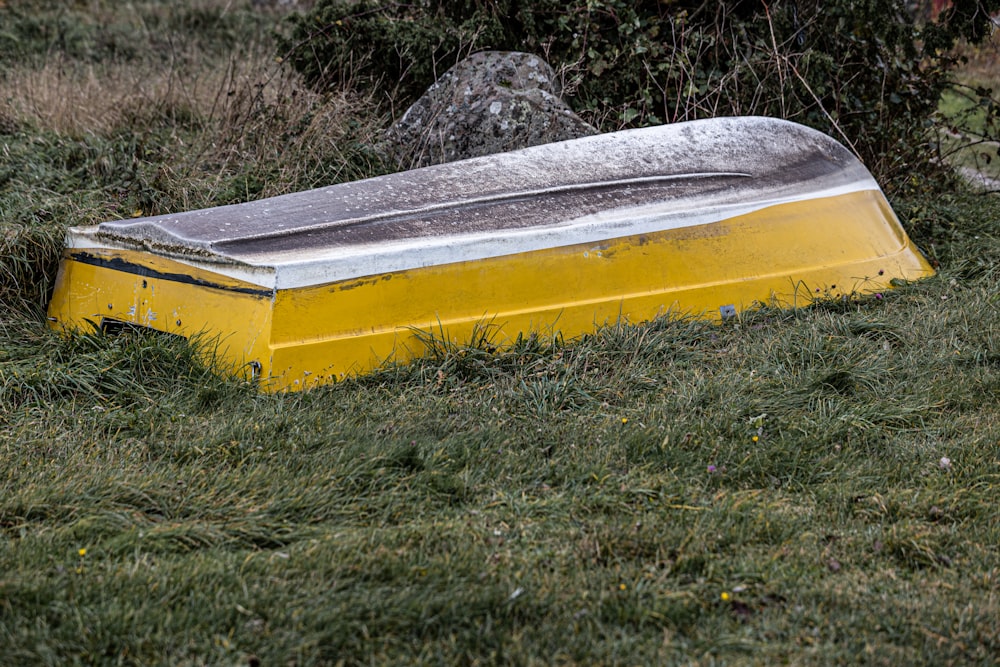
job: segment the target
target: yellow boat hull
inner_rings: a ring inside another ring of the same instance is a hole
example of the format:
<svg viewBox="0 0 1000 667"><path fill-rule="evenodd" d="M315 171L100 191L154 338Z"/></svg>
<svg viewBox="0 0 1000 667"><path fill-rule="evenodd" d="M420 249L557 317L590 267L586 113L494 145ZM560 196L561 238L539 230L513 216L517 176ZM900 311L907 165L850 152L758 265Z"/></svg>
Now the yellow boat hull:
<svg viewBox="0 0 1000 667"><path fill-rule="evenodd" d="M521 248L458 259L435 262L331 279L289 280L286 286L266 268L230 270L214 258L146 249L85 233L72 238L61 266L49 311L52 326L70 331L125 322L188 337L200 334L213 348L223 371L257 379L264 390L299 390L367 372L387 362L404 362L424 353L425 331L454 342L468 342L477 330L488 324L494 345L503 346L527 331L573 338L615 321L642 322L670 313L721 318L758 305L804 306L816 300L883 291L895 280L912 281L934 272L905 234L880 190L861 186L720 212L712 222L676 225L573 243ZM612 230L635 231L635 227L610 225Z"/></svg>

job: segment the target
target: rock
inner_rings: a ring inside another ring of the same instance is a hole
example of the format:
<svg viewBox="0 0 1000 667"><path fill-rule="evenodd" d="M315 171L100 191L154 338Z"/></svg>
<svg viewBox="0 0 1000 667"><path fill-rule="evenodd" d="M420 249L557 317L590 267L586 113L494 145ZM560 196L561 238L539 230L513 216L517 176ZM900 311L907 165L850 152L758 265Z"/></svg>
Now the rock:
<svg viewBox="0 0 1000 667"><path fill-rule="evenodd" d="M403 170L596 134L597 130L577 117L560 97L561 91L553 69L542 58L528 53L488 51L477 53L458 63L439 78L387 133L384 148Z"/></svg>

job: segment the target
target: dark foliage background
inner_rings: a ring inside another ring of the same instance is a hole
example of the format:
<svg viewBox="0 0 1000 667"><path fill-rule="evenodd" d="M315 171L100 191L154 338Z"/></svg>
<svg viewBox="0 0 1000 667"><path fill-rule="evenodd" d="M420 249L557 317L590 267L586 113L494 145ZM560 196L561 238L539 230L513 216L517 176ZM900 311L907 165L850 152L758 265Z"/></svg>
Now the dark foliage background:
<svg viewBox="0 0 1000 667"><path fill-rule="evenodd" d="M295 16L280 48L316 90L353 84L375 89L402 108L451 65L471 51L486 49L522 50L541 54L561 72L569 100L581 114L604 130L688 120L709 116L758 114L784 117L821 129L849 145L887 186L913 185L913 175L939 171L937 136L930 132L941 93L952 85L951 73L960 60L952 48L960 42L981 43L993 28L990 17L1000 6L1000 0L958 0L932 21L927 12L898 0L793 0L718 2L693 0L424 0L417 2L319 0L310 12ZM990 90L971 91L992 120L998 111Z"/></svg>

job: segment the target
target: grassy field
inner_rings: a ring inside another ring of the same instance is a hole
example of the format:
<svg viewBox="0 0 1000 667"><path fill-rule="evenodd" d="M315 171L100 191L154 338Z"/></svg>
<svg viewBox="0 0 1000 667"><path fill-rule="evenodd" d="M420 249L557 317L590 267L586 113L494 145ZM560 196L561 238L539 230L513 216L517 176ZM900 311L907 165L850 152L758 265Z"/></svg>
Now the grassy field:
<svg viewBox="0 0 1000 667"><path fill-rule="evenodd" d="M994 665L1000 655L1000 235L1000 199L926 185L892 199L909 232L941 269L937 277L875 297L793 311L761 310L717 326L683 318L608 328L571 343L530 339L503 353L440 344L421 362L304 394L268 396L211 375L192 344L151 335L57 337L44 327L43 309L66 225L234 202L384 172L368 140L385 121L369 98L350 92L321 96L305 89L276 60L270 37L282 13L225 0L93 2L0 2L0 663L5 665L714 664Z"/></svg>
<svg viewBox="0 0 1000 667"><path fill-rule="evenodd" d="M1000 31L995 31L990 40L977 48L959 47L967 61L958 74L959 85L941 97L940 112L943 119L951 119L952 123L943 123L944 129L939 134L943 152L948 160L959 167L975 189L1000 193L1000 145L996 140L1000 130L996 125L995 113L990 113L996 108L1000 83Z"/></svg>

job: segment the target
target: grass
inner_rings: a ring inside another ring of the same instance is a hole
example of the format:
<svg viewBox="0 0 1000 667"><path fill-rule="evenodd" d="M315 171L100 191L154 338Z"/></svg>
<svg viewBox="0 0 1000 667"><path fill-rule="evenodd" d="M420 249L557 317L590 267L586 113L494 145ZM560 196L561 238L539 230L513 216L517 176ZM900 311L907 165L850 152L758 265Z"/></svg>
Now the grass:
<svg viewBox="0 0 1000 667"><path fill-rule="evenodd" d="M850 662L867 650L873 662L990 664L997 649L997 460L998 421L997 308L984 279L967 284L938 279L872 302L794 313L759 313L722 328L686 320L607 329L573 345L541 346L534 342L469 364L477 349L458 348L418 364L306 394L267 396L211 378L183 342L144 336L61 341L36 330L11 332L22 348L4 362L3 580L5 654L28 664L62 660L234 664L251 655L273 662L640 662L811 663ZM72 363L77 385L60 380Z"/></svg>
<svg viewBox="0 0 1000 667"><path fill-rule="evenodd" d="M1000 459L1000 305L997 300L1000 202L966 192L917 194L893 202L914 238L941 267L939 277L874 298L791 311L761 310L716 326L685 318L606 328L576 342L524 339L512 350L489 352L488 337L457 346L429 338L432 353L417 363L299 395L267 395L212 375L191 342L139 333L61 339L45 329L42 309L65 224L217 204L376 173L383 167L364 145L381 119L366 118L363 98L309 94L273 61L262 22L281 19L236 3L203 1L191 6L227 16L245 56L205 49L193 29L157 32L187 58L164 59L141 48L95 62L71 53L59 68L48 58L6 65L0 78L0 232L0 651L4 664L261 665L282 664L994 664L1000 651ZM127 24L189 25L161 3L93 4L78 8ZM94 67L94 78L76 88L59 77Z"/></svg>
<svg viewBox="0 0 1000 667"><path fill-rule="evenodd" d="M942 96L939 113L944 122L938 134L941 149L947 160L961 169L963 174L976 188L991 192L1000 191L1000 143L998 143L997 112L998 99L996 91L1000 89L997 66L1000 61L1000 32L994 31L992 37L981 46L974 48L967 46L960 47L960 54L967 60L956 78L956 85Z"/></svg>

